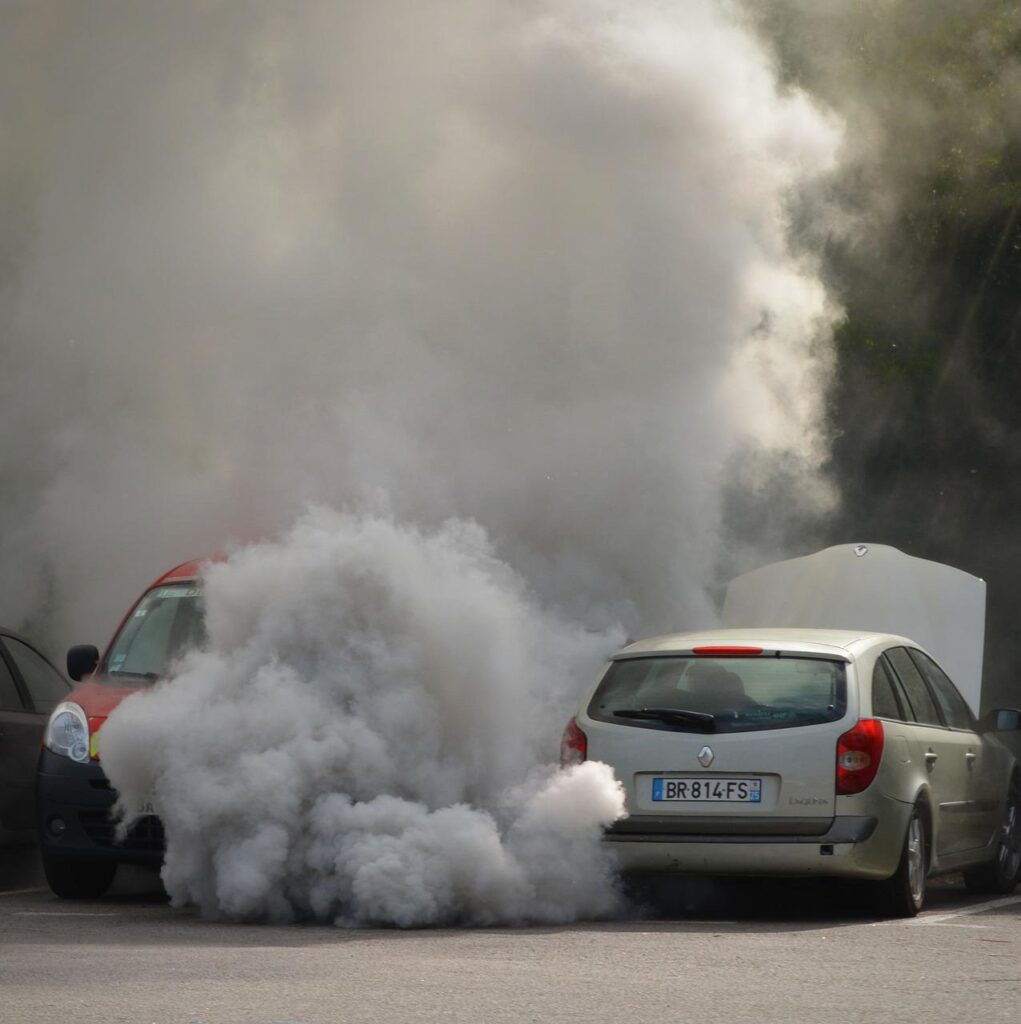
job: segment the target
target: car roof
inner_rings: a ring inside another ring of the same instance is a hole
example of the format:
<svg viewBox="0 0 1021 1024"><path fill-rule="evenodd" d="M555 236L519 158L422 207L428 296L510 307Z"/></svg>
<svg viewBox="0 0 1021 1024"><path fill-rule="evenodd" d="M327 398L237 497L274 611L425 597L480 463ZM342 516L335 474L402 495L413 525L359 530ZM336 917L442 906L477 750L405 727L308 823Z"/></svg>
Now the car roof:
<svg viewBox="0 0 1021 1024"><path fill-rule="evenodd" d="M0 626L0 636L13 639L21 642L30 648L41 657L63 676L50 657L42 650L37 642L22 635L6 627Z"/></svg>
<svg viewBox="0 0 1021 1024"><path fill-rule="evenodd" d="M635 657L665 654L691 654L695 647L757 646L765 650L826 655L846 660L874 645L891 643L917 646L913 641L896 635L863 630L850 630L807 628L764 628L728 629L723 628L706 631L668 634L645 639L631 644L613 654L613 660Z"/></svg>
<svg viewBox="0 0 1021 1024"><path fill-rule="evenodd" d="M11 638L19 641L30 647L38 653L42 653L39 649L39 645L34 641L6 627L0 626L0 636Z"/></svg>
<svg viewBox="0 0 1021 1024"><path fill-rule="evenodd" d="M172 582L193 581L200 577L204 566L212 562L223 561L222 555L195 559L180 564L171 569L151 583L149 589Z"/></svg>

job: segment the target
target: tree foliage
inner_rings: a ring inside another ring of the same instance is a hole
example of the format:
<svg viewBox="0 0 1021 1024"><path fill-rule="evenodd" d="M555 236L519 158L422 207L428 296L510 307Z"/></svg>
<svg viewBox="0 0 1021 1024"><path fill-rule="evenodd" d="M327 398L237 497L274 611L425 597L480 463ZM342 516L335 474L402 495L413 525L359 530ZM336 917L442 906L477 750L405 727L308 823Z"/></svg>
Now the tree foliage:
<svg viewBox="0 0 1021 1024"><path fill-rule="evenodd" d="M827 283L846 309L836 336L837 370L829 402L832 436L831 474L843 494L840 513L821 528L825 542L861 539L894 544L913 554L949 562L988 579L987 677L991 699L1021 701L1014 668L1021 655L1014 622L1021 594L1021 536L1016 517L1021 499L1021 6L1001 0L826 0L768 0L747 5L748 16L773 48L782 81L807 91L839 115L847 127L840 168L810 195L794 199L791 222L804 249L819 256Z"/></svg>

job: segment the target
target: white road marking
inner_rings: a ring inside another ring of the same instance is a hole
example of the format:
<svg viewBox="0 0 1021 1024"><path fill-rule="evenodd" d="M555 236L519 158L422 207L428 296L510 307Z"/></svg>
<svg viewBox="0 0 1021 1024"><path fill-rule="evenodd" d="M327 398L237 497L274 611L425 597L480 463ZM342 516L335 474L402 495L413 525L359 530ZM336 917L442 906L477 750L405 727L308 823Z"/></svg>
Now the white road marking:
<svg viewBox="0 0 1021 1024"><path fill-rule="evenodd" d="M976 914L1013 905L1021 904L1021 896L1012 896L987 901L966 907L959 910L944 914L931 916L922 916L906 923L916 925L931 925L940 924L959 917Z"/></svg>

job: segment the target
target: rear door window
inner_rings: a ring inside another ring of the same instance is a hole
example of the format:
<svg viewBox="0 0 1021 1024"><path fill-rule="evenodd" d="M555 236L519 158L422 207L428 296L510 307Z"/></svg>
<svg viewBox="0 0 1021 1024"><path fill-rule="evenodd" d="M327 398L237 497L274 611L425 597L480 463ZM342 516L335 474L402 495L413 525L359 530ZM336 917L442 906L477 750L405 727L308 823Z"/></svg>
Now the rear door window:
<svg viewBox="0 0 1021 1024"><path fill-rule="evenodd" d="M961 729L974 730L975 726L970 710L967 704L952 682L935 661L923 652L915 649L909 649L909 655L927 682L939 705L946 723L954 728Z"/></svg>
<svg viewBox="0 0 1021 1024"><path fill-rule="evenodd" d="M646 728L691 731L737 732L790 728L840 720L846 711L846 674L844 662L808 657L725 657L663 656L613 661L589 704L588 715L597 720Z"/></svg>
<svg viewBox="0 0 1021 1024"><path fill-rule="evenodd" d="M22 711L26 710L12 674L1 654L0 656L0 711Z"/></svg>
<svg viewBox="0 0 1021 1024"><path fill-rule="evenodd" d="M12 637L5 637L4 642L21 676L36 711L41 712L51 712L70 692L70 685L51 664L30 646Z"/></svg>
<svg viewBox="0 0 1021 1024"><path fill-rule="evenodd" d="M907 716L895 689L894 684L883 658L879 658L876 663L873 673L872 682L872 714L877 717L901 721L907 720Z"/></svg>
<svg viewBox="0 0 1021 1024"><path fill-rule="evenodd" d="M886 656L894 669L911 706L914 720L921 724L940 726L944 724L936 705L921 674L905 648L899 647L886 651Z"/></svg>

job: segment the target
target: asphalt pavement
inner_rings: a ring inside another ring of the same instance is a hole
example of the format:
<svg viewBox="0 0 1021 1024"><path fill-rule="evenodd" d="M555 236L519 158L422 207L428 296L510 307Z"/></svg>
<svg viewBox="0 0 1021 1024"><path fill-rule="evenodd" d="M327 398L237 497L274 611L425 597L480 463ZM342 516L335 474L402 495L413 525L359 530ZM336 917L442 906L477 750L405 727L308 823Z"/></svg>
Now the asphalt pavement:
<svg viewBox="0 0 1021 1024"><path fill-rule="evenodd" d="M346 931L324 925L275 926L204 921L193 910L170 907L154 872L122 871L110 895L100 901L60 902L46 890L32 851L0 852L0 1020L4 1024L146 1022L161 1024L316 1024L422 1021L469 1022L566 1021L589 1022L813 1022L1015 1022L1021 1012L1021 893L996 899L971 896L956 879L935 882L926 911L914 921L882 922L870 916L857 890L802 883L748 880L677 885L646 895L654 902L627 920L534 928Z"/></svg>

